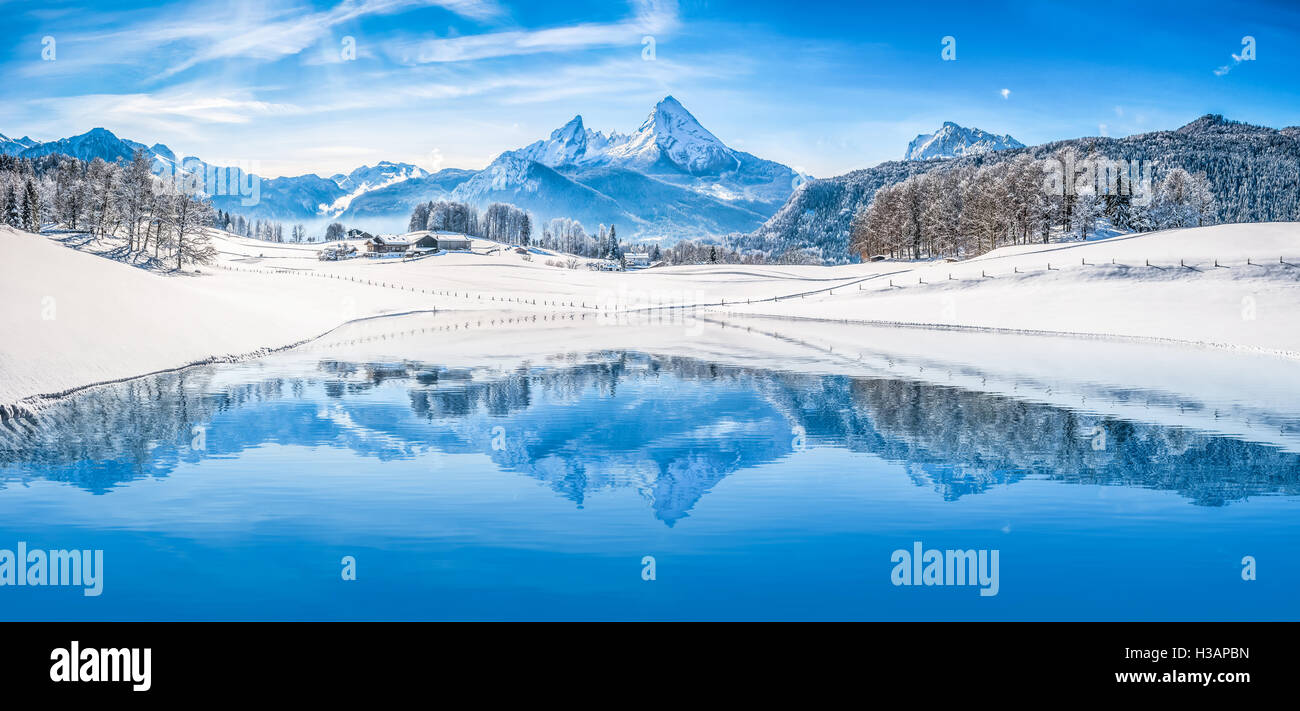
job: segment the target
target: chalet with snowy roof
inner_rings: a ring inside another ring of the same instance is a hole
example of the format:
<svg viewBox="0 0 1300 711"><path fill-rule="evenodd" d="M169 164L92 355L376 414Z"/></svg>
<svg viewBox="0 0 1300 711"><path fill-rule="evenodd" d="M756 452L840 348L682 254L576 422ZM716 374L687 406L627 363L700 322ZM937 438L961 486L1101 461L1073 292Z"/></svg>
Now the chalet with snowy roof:
<svg viewBox="0 0 1300 711"><path fill-rule="evenodd" d="M372 257L393 254L432 252L440 250L471 250L471 239L466 236L455 233L443 233L431 231L419 231L398 235L379 235L368 238L362 244L365 254Z"/></svg>
<svg viewBox="0 0 1300 711"><path fill-rule="evenodd" d="M411 242L401 237L390 235L377 235L368 239L363 243L368 256L381 256L387 254L403 254L412 246Z"/></svg>

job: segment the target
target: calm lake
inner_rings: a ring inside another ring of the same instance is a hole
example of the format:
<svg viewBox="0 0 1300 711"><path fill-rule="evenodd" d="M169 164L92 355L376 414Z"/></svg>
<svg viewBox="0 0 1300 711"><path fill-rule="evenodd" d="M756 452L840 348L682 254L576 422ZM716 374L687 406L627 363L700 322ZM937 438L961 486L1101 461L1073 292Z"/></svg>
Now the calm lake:
<svg viewBox="0 0 1300 711"><path fill-rule="evenodd" d="M1034 375L1019 348L929 333L909 354L880 345L886 336L846 329L822 345L746 325L746 335L791 349L754 356L697 345L736 337L702 333L691 352L643 337L636 325L605 329L533 322L503 337L496 322L463 325L488 341L465 344L460 324L442 316L363 328L255 361L198 367L83 391L0 429L0 549L101 549L104 553L103 593L89 598L77 587L0 586L0 618L11 620L176 620L631 619L740 620L1300 619L1300 417L1283 396L1268 404L1232 387L1197 387L1259 372L1246 357L1092 344L1124 364L1152 359L1151 376L1107 378L1055 365L1079 347L1039 340L1044 375ZM996 595L969 585L895 585L895 551L912 552L917 541L924 549L998 551ZM1196 358L1184 383L1169 381L1172 364ZM1269 362L1280 378L1297 374L1290 362ZM845 356L843 343L875 344Z"/></svg>

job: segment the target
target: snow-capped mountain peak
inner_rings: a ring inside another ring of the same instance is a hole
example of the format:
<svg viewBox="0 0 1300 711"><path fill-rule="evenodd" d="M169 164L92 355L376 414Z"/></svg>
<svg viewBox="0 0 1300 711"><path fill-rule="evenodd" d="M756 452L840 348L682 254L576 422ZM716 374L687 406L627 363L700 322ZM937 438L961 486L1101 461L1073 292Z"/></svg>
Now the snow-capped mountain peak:
<svg viewBox="0 0 1300 711"><path fill-rule="evenodd" d="M668 96L657 103L637 131L629 135L614 133L607 134L586 128L580 115L552 132L549 137L510 153L551 167L570 166L589 166L609 164L641 170L657 168L694 175L717 175L737 170L742 160L719 139L701 125L695 117L672 96Z"/></svg>
<svg viewBox="0 0 1300 711"><path fill-rule="evenodd" d="M548 139L543 139L513 153L550 167L565 165L574 165L599 159L608 142L602 134L585 128L581 115L577 115L563 126L553 131ZM596 149L589 152L589 147Z"/></svg>
<svg viewBox="0 0 1300 711"><path fill-rule="evenodd" d="M451 197L481 206L494 202L508 202L532 211L537 218L570 217L588 225L617 223L623 228L661 236L684 234L719 234L747 229L777 209L791 192L798 176L786 166L731 149L707 129L674 97L666 96L656 104L637 130L630 134L605 133L587 128L581 115L573 118L544 139L495 157L493 163L455 188Z"/></svg>
<svg viewBox="0 0 1300 711"><path fill-rule="evenodd" d="M319 212L333 218L347 210L356 198L366 193L393 185L410 179L427 177L430 173L419 167L411 164L381 161L374 166L361 166L345 176L340 174L331 177L331 180L348 193L338 197L330 204L320 204Z"/></svg>
<svg viewBox="0 0 1300 711"><path fill-rule="evenodd" d="M1025 145L1008 135L996 135L977 128L966 128L950 121L945 121L940 129L934 133L918 135L908 146L905 160L923 160L937 158L948 158L1014 148L1023 148Z"/></svg>
<svg viewBox="0 0 1300 711"><path fill-rule="evenodd" d="M585 130L581 114L576 116L562 127L551 133L551 141L560 141L568 143L580 143L585 141Z"/></svg>
<svg viewBox="0 0 1300 711"><path fill-rule="evenodd" d="M0 133L0 154L7 155L16 155L38 144L38 142L26 136L17 139L8 137Z"/></svg>
<svg viewBox="0 0 1300 711"><path fill-rule="evenodd" d="M625 141L611 148L610 156L646 166L662 162L670 163L692 175L725 173L739 168L740 161L730 148L699 123L697 119L671 95L658 102L640 128Z"/></svg>

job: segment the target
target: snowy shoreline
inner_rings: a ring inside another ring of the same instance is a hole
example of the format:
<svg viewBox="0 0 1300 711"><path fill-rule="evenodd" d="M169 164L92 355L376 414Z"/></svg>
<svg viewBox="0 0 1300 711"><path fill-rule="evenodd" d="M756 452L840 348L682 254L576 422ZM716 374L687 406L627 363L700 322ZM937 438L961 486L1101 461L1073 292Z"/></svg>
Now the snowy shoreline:
<svg viewBox="0 0 1300 711"><path fill-rule="evenodd" d="M1185 347L1246 352L1258 355L1272 356L1292 360L1300 360L1300 351L1273 349L1233 344L1170 338L1103 333L1034 329L1024 329L881 320L839 319L808 316L754 313L745 315L752 318L877 327L888 328L1027 336L1059 337L1117 342L1158 344Z"/></svg>
<svg viewBox="0 0 1300 711"><path fill-rule="evenodd" d="M192 368L223 363L237 363L264 357L301 347L319 340L346 327L367 321L431 313L437 313L437 309L427 309L363 317L344 322L320 334L286 345L275 347L265 347L251 352L208 357L176 366L125 376L118 378L75 386L59 392L31 395L13 403L0 403L0 422L40 410L42 405L92 388L112 385L163 374L177 372Z"/></svg>
<svg viewBox="0 0 1300 711"><path fill-rule="evenodd" d="M1008 247L963 262L878 262L834 267L705 265L606 273L543 265L511 253L446 255L404 263L378 260L317 261L313 245L267 243L220 233L213 236L219 262L196 273L152 272L66 246L53 238L0 228L0 331L9 334L0 350L0 401L12 412L94 386L200 365L250 359L308 344L350 323L414 312L481 312L504 310L535 317L578 316L595 328L646 310L690 312L701 317L757 317L890 328L1153 342L1300 359L1300 223L1267 223L1175 230L1088 242ZM1060 263L1047 263L1044 248Z"/></svg>

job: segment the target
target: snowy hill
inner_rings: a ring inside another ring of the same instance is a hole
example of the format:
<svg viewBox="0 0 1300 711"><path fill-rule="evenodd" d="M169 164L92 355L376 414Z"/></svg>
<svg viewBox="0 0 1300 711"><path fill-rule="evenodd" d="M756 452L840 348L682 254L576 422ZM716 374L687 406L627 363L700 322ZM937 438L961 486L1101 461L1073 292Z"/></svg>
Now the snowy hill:
<svg viewBox="0 0 1300 711"><path fill-rule="evenodd" d="M765 315L928 324L978 331L1006 329L1193 342L1300 357L1298 268L1300 223L1217 226L1149 233L1084 243L1007 247L965 262L872 263L832 266L682 266L627 273L564 268L509 251L457 253L406 262L391 260L317 261L315 246L270 243L213 232L219 263L179 275L155 273L71 247L81 243L0 228L0 332L17 335L0 347L0 403L178 366L281 347L319 335L352 318L436 308L456 319L469 318L464 312L509 309L525 314L574 313L597 317L596 303L634 310L672 293L701 306L699 316ZM607 347L608 321L580 317L560 336L543 328L533 334L544 349L573 344L589 323L593 349ZM467 349L480 363L487 353L519 353L520 337L513 333L499 347ZM58 307L58 328L51 328L37 305L49 296ZM857 334L835 354L859 352L875 342ZM671 332L672 342L707 347L677 326ZM769 318L761 330L788 328ZM950 350L941 343L928 351L930 356ZM440 343L461 343L439 334Z"/></svg>
<svg viewBox="0 0 1300 711"><path fill-rule="evenodd" d="M998 135L989 133L978 128L966 128L952 122L945 122L939 130L933 133L919 135L909 143L904 160L924 160L938 158L950 158L1024 147L1024 145L1009 135Z"/></svg>

